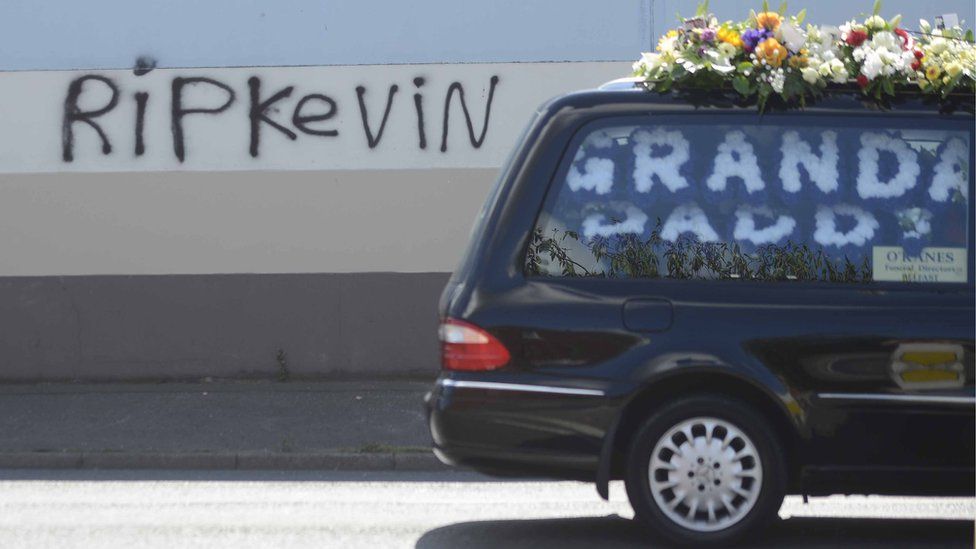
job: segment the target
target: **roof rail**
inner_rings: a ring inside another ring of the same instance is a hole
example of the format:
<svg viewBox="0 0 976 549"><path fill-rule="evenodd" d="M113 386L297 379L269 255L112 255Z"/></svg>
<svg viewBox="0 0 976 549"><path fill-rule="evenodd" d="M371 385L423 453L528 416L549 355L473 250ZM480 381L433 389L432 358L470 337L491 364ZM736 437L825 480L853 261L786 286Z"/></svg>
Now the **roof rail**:
<svg viewBox="0 0 976 549"><path fill-rule="evenodd" d="M620 78L606 82L597 88L600 90L623 90L635 88L635 85L643 81L644 79L640 77L627 77L623 78Z"/></svg>

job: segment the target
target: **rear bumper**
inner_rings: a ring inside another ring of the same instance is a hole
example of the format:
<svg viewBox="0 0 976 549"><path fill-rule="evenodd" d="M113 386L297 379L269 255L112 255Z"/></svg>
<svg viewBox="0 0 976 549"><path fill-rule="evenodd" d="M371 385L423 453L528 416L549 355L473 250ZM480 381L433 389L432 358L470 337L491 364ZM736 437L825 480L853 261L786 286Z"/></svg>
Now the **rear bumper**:
<svg viewBox="0 0 976 549"><path fill-rule="evenodd" d="M434 452L445 464L470 468L490 474L508 476L539 476L594 481L604 436L615 411L600 387L567 384L551 385L536 380L493 377L489 379L450 374L440 377L426 399L428 421L434 443Z"/></svg>

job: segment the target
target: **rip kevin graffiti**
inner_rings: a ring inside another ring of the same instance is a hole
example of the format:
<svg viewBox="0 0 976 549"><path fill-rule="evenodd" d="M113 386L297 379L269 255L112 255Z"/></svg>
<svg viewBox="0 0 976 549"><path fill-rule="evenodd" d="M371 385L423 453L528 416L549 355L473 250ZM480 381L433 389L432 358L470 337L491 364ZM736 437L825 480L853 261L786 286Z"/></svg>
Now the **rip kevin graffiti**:
<svg viewBox="0 0 976 549"><path fill-rule="evenodd" d="M238 89L220 79L203 76L174 76L169 81L168 113L173 155L181 163L187 159L186 132L186 117L202 115L213 117L224 115L246 91L249 156L257 158L261 153L262 131L270 129L295 142L301 135L319 138L337 138L340 132L335 123L345 108L335 96L325 93L294 94L295 86L271 87L264 84L260 76L252 75L247 79L246 90ZM131 97L133 116L131 130L134 134L133 156L141 158L147 151L147 105L155 99L145 88L129 92L114 78L100 74L84 74L70 80L64 97L61 130L61 159L67 163L74 162L76 155L76 128L80 125L88 126L97 134L102 154L111 156L117 148L113 144L117 138L102 123L102 118L125 107L121 105ZM488 78L487 94L484 98L483 117L473 116L462 82L453 81L443 90L442 113L439 151L447 153L450 116L455 98L462 112L471 146L478 149L486 142L496 87L501 79L497 74ZM366 146L372 150L380 145L393 107L401 90L397 83L392 83L374 92L362 84L355 86L357 109ZM427 79L422 75L410 79L412 96L417 150L428 148L428 134L436 135L436 127L430 128L424 109ZM385 102L373 113L367 104L370 95L385 95Z"/></svg>

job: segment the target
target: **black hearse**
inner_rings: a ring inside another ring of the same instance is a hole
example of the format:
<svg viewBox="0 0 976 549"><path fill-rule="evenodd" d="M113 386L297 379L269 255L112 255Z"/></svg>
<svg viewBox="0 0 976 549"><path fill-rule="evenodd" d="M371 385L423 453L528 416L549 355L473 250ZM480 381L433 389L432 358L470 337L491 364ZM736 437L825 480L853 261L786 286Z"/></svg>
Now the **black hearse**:
<svg viewBox="0 0 976 549"><path fill-rule="evenodd" d="M776 515L784 494L974 494L974 456L973 99L968 96L936 102L904 92L884 105L865 101L857 90L831 89L823 99L801 110L768 105L763 113L723 92L650 93L638 83L625 81L555 99L540 109L504 168L477 221L467 253L443 293L440 304L443 371L427 401L434 451L445 462L503 475L536 475L593 481L604 498L611 479L624 479L636 515L656 532L676 542L730 541L756 530Z"/></svg>

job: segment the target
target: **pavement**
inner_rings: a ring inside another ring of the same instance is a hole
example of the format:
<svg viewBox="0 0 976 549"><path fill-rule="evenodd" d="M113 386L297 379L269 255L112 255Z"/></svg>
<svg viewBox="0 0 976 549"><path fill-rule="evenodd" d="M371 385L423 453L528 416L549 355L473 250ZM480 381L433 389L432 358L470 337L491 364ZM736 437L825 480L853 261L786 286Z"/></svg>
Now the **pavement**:
<svg viewBox="0 0 976 549"><path fill-rule="evenodd" d="M393 380L307 382L297 381L222 381L191 383L20 384L0 385L0 468L199 469L415 470L438 470L443 468L430 451L430 439L423 407L423 396L432 386L433 380Z"/></svg>
<svg viewBox="0 0 976 549"><path fill-rule="evenodd" d="M609 501L602 501L589 484L572 482L501 481L465 472L178 471L0 470L0 547L34 548L111 547L169 548L173 547L242 548L293 547L398 548L438 549L445 548L647 548L648 536L635 521L621 482L611 483ZM781 519L760 537L748 540L747 546L769 548L789 547L812 548L973 547L973 520L976 515L974 498L832 497L811 499L806 506L799 497L788 497L780 511Z"/></svg>

